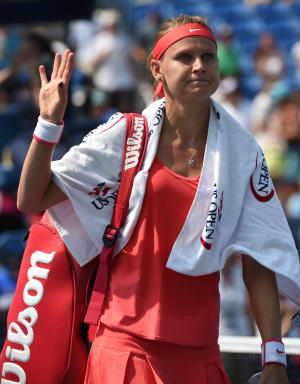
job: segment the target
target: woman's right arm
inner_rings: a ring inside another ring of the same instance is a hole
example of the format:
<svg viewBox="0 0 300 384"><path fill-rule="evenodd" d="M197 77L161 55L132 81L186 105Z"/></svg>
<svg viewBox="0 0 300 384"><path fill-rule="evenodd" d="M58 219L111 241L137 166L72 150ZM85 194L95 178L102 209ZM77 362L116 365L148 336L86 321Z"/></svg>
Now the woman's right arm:
<svg viewBox="0 0 300 384"><path fill-rule="evenodd" d="M21 174L18 190L17 199L17 205L20 210L24 212L40 212L68 198L56 185L51 178L51 160L54 149L54 145L45 144L33 139L27 153ZM45 120L54 124L62 124L67 102L68 86L73 66L73 54L70 50L66 50L63 55L56 54L54 61L51 78L48 82L44 66L40 66L39 70L41 81L41 88L39 98L40 116Z"/></svg>

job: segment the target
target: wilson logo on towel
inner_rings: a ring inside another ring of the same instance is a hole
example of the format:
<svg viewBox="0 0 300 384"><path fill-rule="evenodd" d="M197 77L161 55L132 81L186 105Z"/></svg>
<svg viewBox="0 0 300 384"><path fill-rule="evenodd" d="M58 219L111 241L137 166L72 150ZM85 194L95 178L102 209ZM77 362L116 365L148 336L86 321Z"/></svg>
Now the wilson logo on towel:
<svg viewBox="0 0 300 384"><path fill-rule="evenodd" d="M135 117L134 120L134 132L131 138L130 136L127 140L127 145L125 157L125 161L124 170L126 171L134 167L138 164L139 161L141 145L143 136L143 132L145 128L144 125L144 119L141 117Z"/></svg>
<svg viewBox="0 0 300 384"><path fill-rule="evenodd" d="M217 186L215 182L213 190L207 218L206 223L204 228L200 239L202 244L207 250L211 249L216 228L217 224L221 219L223 207L224 195L223 191L222 191L219 199Z"/></svg>
<svg viewBox="0 0 300 384"><path fill-rule="evenodd" d="M257 153L256 160L256 164L255 169L250 178L250 188L254 196L258 201L262 202L266 202L272 199L274 195L274 191L268 169L267 164L263 152L261 154ZM261 162L259 162L259 154L261 157ZM258 167L258 162L260 164Z"/></svg>

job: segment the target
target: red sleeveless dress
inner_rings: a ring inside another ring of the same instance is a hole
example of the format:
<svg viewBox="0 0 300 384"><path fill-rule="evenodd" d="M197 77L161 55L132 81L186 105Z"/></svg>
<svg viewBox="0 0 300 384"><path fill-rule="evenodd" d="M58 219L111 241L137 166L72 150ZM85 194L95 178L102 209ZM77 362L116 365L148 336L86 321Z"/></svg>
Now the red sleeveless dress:
<svg viewBox="0 0 300 384"><path fill-rule="evenodd" d="M85 384L121 384L125 383L148 384L156 383L177 384L186 382L190 384L229 383L221 360L218 343L219 317L219 273L195 277L184 275L166 268L166 264L173 245L180 232L190 208L197 189L199 178L192 179L181 176L171 171L156 157L149 173L143 205L135 230L129 242L115 259L111 273L111 277L104 310L95 340L90 355Z"/></svg>

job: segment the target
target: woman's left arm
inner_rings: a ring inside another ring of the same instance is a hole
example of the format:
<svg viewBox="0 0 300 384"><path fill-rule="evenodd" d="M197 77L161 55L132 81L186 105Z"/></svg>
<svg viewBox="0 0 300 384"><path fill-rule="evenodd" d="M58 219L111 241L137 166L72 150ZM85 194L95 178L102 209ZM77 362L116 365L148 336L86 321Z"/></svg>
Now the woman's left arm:
<svg viewBox="0 0 300 384"><path fill-rule="evenodd" d="M252 310L262 339L262 341L271 340L276 340L281 341L281 325L279 299L277 285L275 275L274 273L257 262L249 256L243 254L243 277L245 285L248 291ZM285 367L277 363L267 363L264 368L260 384L265 384L269 383L276 384L288 384L288 380Z"/></svg>

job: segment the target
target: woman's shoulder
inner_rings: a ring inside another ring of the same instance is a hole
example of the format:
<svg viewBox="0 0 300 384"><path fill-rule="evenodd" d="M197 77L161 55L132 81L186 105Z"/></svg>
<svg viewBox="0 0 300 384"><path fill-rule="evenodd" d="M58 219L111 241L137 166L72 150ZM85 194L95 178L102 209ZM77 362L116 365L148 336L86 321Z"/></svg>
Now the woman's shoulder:
<svg viewBox="0 0 300 384"><path fill-rule="evenodd" d="M215 104L216 111L219 113L219 117L221 132L220 131L221 137L222 147L225 148L232 162L231 165L232 169L237 169L242 170L243 174L251 174L256 165L257 157L263 152L253 135L249 130L241 126L239 122L219 104Z"/></svg>
<svg viewBox="0 0 300 384"><path fill-rule="evenodd" d="M126 121L125 114L118 112L114 114L113 114L105 123L101 124L94 129L87 133L84 137L82 141L84 143L92 140L96 137L99 136L104 137L102 136L108 137L112 137L112 138L116 135L120 134L120 132L126 128Z"/></svg>
<svg viewBox="0 0 300 384"><path fill-rule="evenodd" d="M123 139L126 132L127 123L125 114L117 112L108 119L106 123L101 124L94 129L89 132L84 136L80 145L87 146L97 146L101 143L116 145L123 143Z"/></svg>
<svg viewBox="0 0 300 384"><path fill-rule="evenodd" d="M214 100L213 99L213 104L214 108L218 115L221 123L222 128L224 128L224 132L228 135L232 136L231 139L235 141L238 140L242 140L243 142L248 141L246 142L251 143L254 145L258 145L251 131L244 127L225 109L221 104Z"/></svg>

